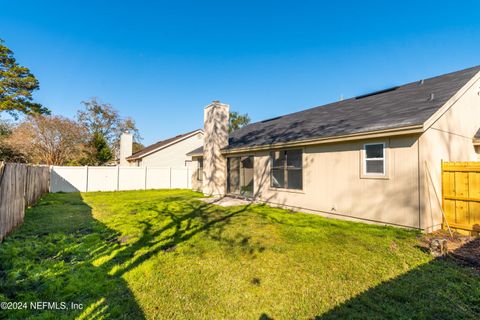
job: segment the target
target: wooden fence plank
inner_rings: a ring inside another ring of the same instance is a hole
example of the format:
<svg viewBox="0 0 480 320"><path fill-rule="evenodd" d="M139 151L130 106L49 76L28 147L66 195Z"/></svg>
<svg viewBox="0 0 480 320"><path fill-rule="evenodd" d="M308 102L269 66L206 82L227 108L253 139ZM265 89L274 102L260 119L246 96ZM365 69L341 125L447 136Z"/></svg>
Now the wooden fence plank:
<svg viewBox="0 0 480 320"><path fill-rule="evenodd" d="M42 196L48 192L50 179L49 168L45 166L35 166L22 164L8 163L0 163L0 243L4 237L16 227L23 222L25 213L25 208L32 205Z"/></svg>
<svg viewBox="0 0 480 320"><path fill-rule="evenodd" d="M451 227L473 234L478 234L480 231L480 162L444 162L442 165L442 181L443 207L446 218Z"/></svg>

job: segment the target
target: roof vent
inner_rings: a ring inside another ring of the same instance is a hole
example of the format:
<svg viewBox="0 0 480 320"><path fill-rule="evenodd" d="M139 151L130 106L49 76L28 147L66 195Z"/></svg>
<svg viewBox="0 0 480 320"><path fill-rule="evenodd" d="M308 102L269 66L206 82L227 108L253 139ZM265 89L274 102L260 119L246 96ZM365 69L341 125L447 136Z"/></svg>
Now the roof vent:
<svg viewBox="0 0 480 320"><path fill-rule="evenodd" d="M420 81L420 85L423 85L424 83L424 79L421 79Z"/></svg>
<svg viewBox="0 0 480 320"><path fill-rule="evenodd" d="M429 99L427 100L432 101L434 100L434 93L431 93Z"/></svg>
<svg viewBox="0 0 480 320"><path fill-rule="evenodd" d="M398 87L399 86L394 86L396 87L393 87L377 91L362 95L355 97L355 99L362 99L368 97L385 93L393 91L397 89Z"/></svg>

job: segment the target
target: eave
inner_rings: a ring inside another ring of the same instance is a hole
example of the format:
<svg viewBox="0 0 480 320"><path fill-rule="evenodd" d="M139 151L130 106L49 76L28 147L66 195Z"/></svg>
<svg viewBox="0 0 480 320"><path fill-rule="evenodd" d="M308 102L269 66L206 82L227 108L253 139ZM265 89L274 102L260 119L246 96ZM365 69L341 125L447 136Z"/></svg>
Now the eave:
<svg viewBox="0 0 480 320"><path fill-rule="evenodd" d="M297 141L264 145L258 146L240 148L228 149L229 148L222 149L222 154L228 155L231 154L261 151L283 148L288 148L322 144L344 142L356 140L379 138L389 136L416 134L420 134L424 132L424 128L423 124L417 125L385 130L381 130L338 136L312 139Z"/></svg>

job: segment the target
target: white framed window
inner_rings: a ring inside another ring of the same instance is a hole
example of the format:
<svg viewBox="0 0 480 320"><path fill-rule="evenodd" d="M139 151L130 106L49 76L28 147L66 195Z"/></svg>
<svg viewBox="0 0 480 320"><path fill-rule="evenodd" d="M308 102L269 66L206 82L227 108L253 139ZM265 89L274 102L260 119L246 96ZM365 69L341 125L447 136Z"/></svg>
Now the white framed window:
<svg viewBox="0 0 480 320"><path fill-rule="evenodd" d="M385 176L386 172L386 161L385 143L370 143L364 145L364 154L363 158L364 160L363 167L363 171L364 175L369 176Z"/></svg>

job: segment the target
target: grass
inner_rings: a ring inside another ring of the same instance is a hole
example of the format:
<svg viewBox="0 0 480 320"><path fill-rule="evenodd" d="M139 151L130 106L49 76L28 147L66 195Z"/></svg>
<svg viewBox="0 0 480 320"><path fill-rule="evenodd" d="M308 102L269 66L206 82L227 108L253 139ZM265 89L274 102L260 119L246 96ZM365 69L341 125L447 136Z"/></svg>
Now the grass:
<svg viewBox="0 0 480 320"><path fill-rule="evenodd" d="M167 318L190 319L282 319L363 318L478 319L480 315L480 278L477 273L448 259L434 260L418 246L419 234L415 231L334 220L257 205L223 208L197 201L201 194L183 190L90 193L49 194L27 211L25 222L0 245L0 301L49 301L81 303L83 310L2 310L0 316L16 319L34 318L41 319L163 319Z"/></svg>

